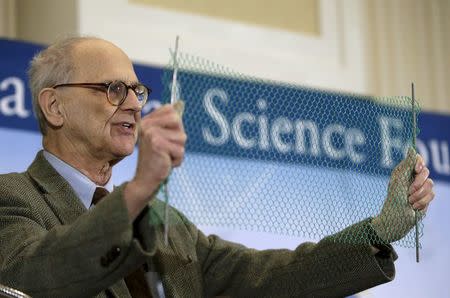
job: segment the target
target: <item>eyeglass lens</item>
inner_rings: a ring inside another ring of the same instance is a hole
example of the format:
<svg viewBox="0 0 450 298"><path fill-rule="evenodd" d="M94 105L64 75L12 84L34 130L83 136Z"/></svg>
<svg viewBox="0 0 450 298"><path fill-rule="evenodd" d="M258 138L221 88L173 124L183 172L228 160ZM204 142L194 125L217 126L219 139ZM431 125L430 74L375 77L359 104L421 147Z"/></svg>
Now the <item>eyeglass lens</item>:
<svg viewBox="0 0 450 298"><path fill-rule="evenodd" d="M133 90L140 104L144 104L146 102L148 95L148 91L146 87L141 84L137 84L137 85L132 87L128 87L124 82L120 81L114 81L109 85L108 90L108 97L112 104L116 105L120 105L124 101L127 96L129 88Z"/></svg>

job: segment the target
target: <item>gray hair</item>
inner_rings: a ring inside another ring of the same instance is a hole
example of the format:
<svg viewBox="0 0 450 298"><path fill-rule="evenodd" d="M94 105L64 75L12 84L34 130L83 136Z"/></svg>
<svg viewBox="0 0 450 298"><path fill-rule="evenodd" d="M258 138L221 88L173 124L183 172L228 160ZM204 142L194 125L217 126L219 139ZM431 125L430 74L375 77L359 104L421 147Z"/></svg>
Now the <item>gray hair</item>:
<svg viewBox="0 0 450 298"><path fill-rule="evenodd" d="M43 114L38 101L40 93L42 89L51 87L57 84L69 83L73 75L74 69L74 62L72 58L72 50L75 45L83 41L95 39L99 39L94 37L70 37L60 40L51 45L47 48L41 51L34 56L30 63L30 67L28 71L29 79L29 85L31 90L33 110L38 122L42 134L45 135L47 130L47 122Z"/></svg>

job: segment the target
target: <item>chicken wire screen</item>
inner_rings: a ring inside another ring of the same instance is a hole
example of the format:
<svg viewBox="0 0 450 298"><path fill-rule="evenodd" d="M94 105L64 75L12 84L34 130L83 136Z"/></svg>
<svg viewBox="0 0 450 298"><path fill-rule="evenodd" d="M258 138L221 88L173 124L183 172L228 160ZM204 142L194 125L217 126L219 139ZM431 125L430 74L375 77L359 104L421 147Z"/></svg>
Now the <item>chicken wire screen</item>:
<svg viewBox="0 0 450 298"><path fill-rule="evenodd" d="M178 70L176 97L185 101L183 121L188 138L184 163L172 172L169 184L170 204L181 210L195 224L251 231L266 232L285 235L319 238L335 233L356 222L378 214L386 197L390 173L396 164L402 160L416 133L413 119L416 115L410 97L385 98L376 102L373 98L307 88L255 78L238 73L201 58L178 52L177 62ZM163 76L163 101L170 102L173 68L168 67ZM407 236L397 243L410 248L415 245L414 235L411 231Z"/></svg>

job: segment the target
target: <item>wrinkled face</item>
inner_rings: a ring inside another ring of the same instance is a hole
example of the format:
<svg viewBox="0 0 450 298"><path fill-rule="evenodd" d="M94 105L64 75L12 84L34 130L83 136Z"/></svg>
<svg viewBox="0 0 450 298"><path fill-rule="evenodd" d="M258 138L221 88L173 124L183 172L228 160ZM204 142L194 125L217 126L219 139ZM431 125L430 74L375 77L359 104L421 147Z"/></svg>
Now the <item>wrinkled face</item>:
<svg viewBox="0 0 450 298"><path fill-rule="evenodd" d="M119 160L133 152L137 138L137 124L140 120L140 107L134 92L130 89L124 103L119 106L112 106L106 98L106 90L101 89L92 89L77 87L68 88L58 88L57 90L63 101L64 124L62 130L71 149L83 154L87 154L101 160ZM73 51L73 59L76 69L70 83L101 83L121 80L127 84L137 83L137 78L130 60L120 49L105 41L99 40L88 40L76 45Z"/></svg>

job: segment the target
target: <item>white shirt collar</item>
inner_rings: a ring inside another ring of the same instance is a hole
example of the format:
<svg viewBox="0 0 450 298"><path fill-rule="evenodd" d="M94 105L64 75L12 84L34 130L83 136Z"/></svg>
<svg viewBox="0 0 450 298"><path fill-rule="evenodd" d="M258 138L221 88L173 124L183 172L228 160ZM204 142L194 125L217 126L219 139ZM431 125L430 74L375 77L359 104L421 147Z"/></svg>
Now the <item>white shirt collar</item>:
<svg viewBox="0 0 450 298"><path fill-rule="evenodd" d="M100 186L91 181L89 178L75 168L60 159L51 153L44 150L43 154L47 160L64 179L68 182L75 192L87 210L90 208L93 195L97 187L102 187L106 189L110 192L112 192L114 187L113 184L113 179L109 179L106 185Z"/></svg>

